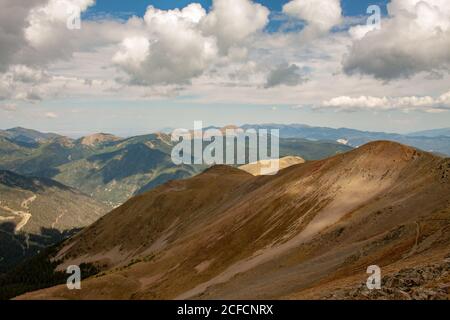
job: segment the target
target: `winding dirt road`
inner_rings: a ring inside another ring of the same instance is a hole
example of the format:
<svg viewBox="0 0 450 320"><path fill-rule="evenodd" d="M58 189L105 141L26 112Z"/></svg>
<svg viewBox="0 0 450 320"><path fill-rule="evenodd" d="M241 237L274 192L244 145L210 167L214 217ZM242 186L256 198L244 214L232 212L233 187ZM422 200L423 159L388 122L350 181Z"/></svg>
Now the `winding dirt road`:
<svg viewBox="0 0 450 320"><path fill-rule="evenodd" d="M5 217L0 217L0 221L7 220L14 220L16 216L21 218L20 222L16 225L15 229L15 233L17 233L21 231L25 226L28 222L32 216L32 215L29 211L29 207L33 201L34 202L37 198L36 194L31 197L26 199L21 203L21 207L28 211L17 211L12 209L7 206L2 206L0 200L0 208L12 214L13 214L13 216Z"/></svg>

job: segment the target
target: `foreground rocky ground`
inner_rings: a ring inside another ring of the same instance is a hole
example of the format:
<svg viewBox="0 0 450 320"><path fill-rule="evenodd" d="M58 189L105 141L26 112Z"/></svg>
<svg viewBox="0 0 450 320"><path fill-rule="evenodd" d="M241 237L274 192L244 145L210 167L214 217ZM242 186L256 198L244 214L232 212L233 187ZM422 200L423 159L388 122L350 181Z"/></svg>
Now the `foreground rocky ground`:
<svg viewBox="0 0 450 320"><path fill-rule="evenodd" d="M325 297L325 299L348 300L450 300L450 253L445 260L440 263L436 263L425 266L414 268L405 268L393 274L387 275L382 278L381 290L368 290L366 283L361 283L357 288L349 290L345 289L335 292Z"/></svg>

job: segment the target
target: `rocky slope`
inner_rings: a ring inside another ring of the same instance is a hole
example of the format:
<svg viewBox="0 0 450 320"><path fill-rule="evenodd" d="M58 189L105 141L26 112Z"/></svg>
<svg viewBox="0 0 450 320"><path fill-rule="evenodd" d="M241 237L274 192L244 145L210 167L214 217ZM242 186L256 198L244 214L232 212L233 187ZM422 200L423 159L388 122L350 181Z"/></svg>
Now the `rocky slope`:
<svg viewBox="0 0 450 320"><path fill-rule="evenodd" d="M191 179L171 182L132 199L60 246L53 258L58 262L60 271L70 264L94 263L103 271L83 282L83 290L69 292L64 285L30 293L20 297L26 299L68 298L85 299L109 298L114 299L258 299L347 298L350 291L350 298L364 298L365 293L359 289L367 277L366 270L369 265L379 265L391 291L402 290L402 281L390 281L398 275L404 279L409 278L408 268L439 268L439 272L426 284L437 298L445 298L440 288L448 283L448 264L444 263L450 251L450 160L392 142L374 142L349 152L319 161L312 161L287 168L275 176L255 177L241 170L223 166L214 167ZM426 298L419 294L408 293L411 298Z"/></svg>
<svg viewBox="0 0 450 320"><path fill-rule="evenodd" d="M402 269L383 277L380 290L369 290L365 282L354 288L346 288L337 290L331 294L325 296L324 299L349 300L353 299L366 300L450 300L450 258L445 258L440 261L437 261L433 264L428 264L416 265Z"/></svg>

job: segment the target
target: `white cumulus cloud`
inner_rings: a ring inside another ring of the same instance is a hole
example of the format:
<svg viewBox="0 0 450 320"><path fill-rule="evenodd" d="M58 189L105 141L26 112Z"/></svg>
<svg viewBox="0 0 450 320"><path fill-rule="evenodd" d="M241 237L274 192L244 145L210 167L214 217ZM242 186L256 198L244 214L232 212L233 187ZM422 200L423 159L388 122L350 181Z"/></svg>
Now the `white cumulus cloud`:
<svg viewBox="0 0 450 320"><path fill-rule="evenodd" d="M438 97L424 96L385 97L361 96L357 97L343 96L336 97L323 102L321 106L317 106L316 108L330 108L342 111L347 111L370 110L374 111L391 110L396 110L409 111L414 110L428 112L442 112L450 110L450 91L443 94Z"/></svg>
<svg viewBox="0 0 450 320"><path fill-rule="evenodd" d="M217 38L218 45L223 52L228 52L229 48L239 44L251 35L263 29L269 21L269 10L262 5L249 0L214 0L212 11L202 20L202 29L205 34L213 36Z"/></svg>
<svg viewBox="0 0 450 320"><path fill-rule="evenodd" d="M341 23L342 19L342 11L340 3L340 0L292 0L283 6L283 12L288 15L305 21L307 24L303 32L308 37L314 37L318 35L324 34L331 30L335 26Z"/></svg>
<svg viewBox="0 0 450 320"><path fill-rule="evenodd" d="M114 55L113 62L129 76L128 82L132 84L145 85L156 85L185 84L202 74L223 58L235 59L238 51L241 57L245 57L246 50L239 47L252 35L263 29L268 22L269 10L261 5L248 0L214 0L212 10L208 13L199 3L193 3L181 9L162 10L149 6L141 23L144 27L144 32L139 37L133 36L127 37L123 40L121 49Z"/></svg>
<svg viewBox="0 0 450 320"><path fill-rule="evenodd" d="M370 75L378 79L387 80L402 78L408 78L420 72L441 72L450 68L450 1L444 0L393 0L388 6L389 18L382 20L381 29L377 30L366 27L358 26L350 30L355 40L349 53L343 62L344 70L347 74L363 74Z"/></svg>
<svg viewBox="0 0 450 320"><path fill-rule="evenodd" d="M162 84L184 83L201 74L215 57L217 52L215 39L203 35L199 28L199 21L207 14L199 4L191 4L181 10L177 9L171 10L160 10L149 6L143 20L147 31L145 35L125 38L122 43L122 49L113 57L113 62L129 75L131 84L151 85Z"/></svg>

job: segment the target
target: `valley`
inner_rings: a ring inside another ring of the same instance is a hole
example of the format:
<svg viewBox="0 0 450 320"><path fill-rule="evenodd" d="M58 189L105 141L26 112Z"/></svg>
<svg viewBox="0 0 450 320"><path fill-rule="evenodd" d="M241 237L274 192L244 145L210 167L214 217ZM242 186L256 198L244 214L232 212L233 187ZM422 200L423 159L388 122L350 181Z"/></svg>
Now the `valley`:
<svg viewBox="0 0 450 320"><path fill-rule="evenodd" d="M92 223L108 211L108 207L78 191L46 178L26 177L7 171L0 171L0 254L2 258L0 262L0 273L7 271L13 266L34 255L49 246L55 244L73 234L80 229Z"/></svg>

